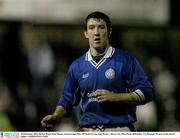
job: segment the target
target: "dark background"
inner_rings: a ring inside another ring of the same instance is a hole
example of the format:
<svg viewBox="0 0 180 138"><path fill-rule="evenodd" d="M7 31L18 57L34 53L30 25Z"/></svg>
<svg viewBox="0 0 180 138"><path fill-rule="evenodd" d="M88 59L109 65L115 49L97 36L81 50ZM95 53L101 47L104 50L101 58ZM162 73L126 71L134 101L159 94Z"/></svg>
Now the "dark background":
<svg viewBox="0 0 180 138"><path fill-rule="evenodd" d="M42 131L40 121L44 116L53 112L64 82L64 78L68 68L72 61L88 50L88 42L84 37L83 33L84 29L82 25L74 24L69 25L65 24L52 23L47 24L39 23L32 23L24 21L14 21L0 20L0 131L14 130L21 131ZM180 104L180 95L178 91L180 88L179 81L180 83L180 53L180 20L179 15L180 11L179 4L180 2L176 0L170 0L170 20L168 24L162 26L134 25L113 25L112 46L128 51L138 59L153 85L155 89L155 96L154 101L146 105L141 106L137 111L138 118L137 127L140 131L180 131L180 109L178 108ZM53 130L60 131L73 131L77 128L79 113L79 108L75 106L76 110L72 110L72 112L63 119L58 122Z"/></svg>

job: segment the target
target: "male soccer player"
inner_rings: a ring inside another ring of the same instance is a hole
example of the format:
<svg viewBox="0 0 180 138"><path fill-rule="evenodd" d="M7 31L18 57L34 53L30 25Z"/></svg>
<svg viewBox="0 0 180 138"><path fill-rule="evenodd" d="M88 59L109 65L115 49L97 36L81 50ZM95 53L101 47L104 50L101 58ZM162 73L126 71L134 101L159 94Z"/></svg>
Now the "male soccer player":
<svg viewBox="0 0 180 138"><path fill-rule="evenodd" d="M140 65L136 59L128 53L119 49L112 47L109 42L111 34L111 23L109 17L105 14L101 12L93 12L87 16L86 20L86 29L84 33L86 38L89 40L89 49L86 53L76 60L71 64L67 73L61 97L60 97L56 108L54 112L50 115L45 116L41 121L42 127L48 127L52 126L52 122L56 121L57 119L62 117L70 110L71 110L76 100L76 99L80 99L80 105L82 112L81 117L79 123L81 131L135 131L133 124L136 120L136 114L135 116L136 106L139 105L144 104L151 101L153 97L152 86ZM80 93L77 98L77 92Z"/></svg>

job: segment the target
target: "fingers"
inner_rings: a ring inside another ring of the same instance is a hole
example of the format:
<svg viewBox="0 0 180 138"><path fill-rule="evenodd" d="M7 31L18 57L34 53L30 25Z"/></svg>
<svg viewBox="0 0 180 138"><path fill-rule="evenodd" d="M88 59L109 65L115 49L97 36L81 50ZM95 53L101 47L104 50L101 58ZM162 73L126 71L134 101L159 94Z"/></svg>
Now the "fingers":
<svg viewBox="0 0 180 138"><path fill-rule="evenodd" d="M96 95L96 97L98 100L98 102L102 102L107 101L107 92L109 91L105 90L101 90L99 89L95 91Z"/></svg>
<svg viewBox="0 0 180 138"><path fill-rule="evenodd" d="M98 89L94 92L96 93L96 97L99 103L100 102L113 102L114 101L116 97L115 93L108 90L100 89Z"/></svg>
<svg viewBox="0 0 180 138"><path fill-rule="evenodd" d="M50 115L48 115L44 117L41 121L42 128L43 127L51 127L54 126L50 123L52 120L52 116Z"/></svg>
<svg viewBox="0 0 180 138"><path fill-rule="evenodd" d="M46 126L47 116L45 117L41 120L41 124L44 128Z"/></svg>
<svg viewBox="0 0 180 138"><path fill-rule="evenodd" d="M103 96L99 96L97 97L99 104L101 102L105 102L106 100L107 99Z"/></svg>
<svg viewBox="0 0 180 138"><path fill-rule="evenodd" d="M41 121L42 128L43 127L45 127L47 125L43 122L45 121Z"/></svg>
<svg viewBox="0 0 180 138"><path fill-rule="evenodd" d="M95 91L97 97L98 96L105 95L107 92L107 90L96 89L98 90Z"/></svg>

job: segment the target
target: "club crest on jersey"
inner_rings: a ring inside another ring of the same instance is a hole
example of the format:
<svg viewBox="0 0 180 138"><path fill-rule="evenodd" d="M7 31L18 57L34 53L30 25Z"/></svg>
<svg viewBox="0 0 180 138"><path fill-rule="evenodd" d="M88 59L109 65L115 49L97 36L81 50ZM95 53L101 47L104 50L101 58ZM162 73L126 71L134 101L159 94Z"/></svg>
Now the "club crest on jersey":
<svg viewBox="0 0 180 138"><path fill-rule="evenodd" d="M115 73L114 69L110 68L106 70L105 75L107 79L113 79L115 77Z"/></svg>

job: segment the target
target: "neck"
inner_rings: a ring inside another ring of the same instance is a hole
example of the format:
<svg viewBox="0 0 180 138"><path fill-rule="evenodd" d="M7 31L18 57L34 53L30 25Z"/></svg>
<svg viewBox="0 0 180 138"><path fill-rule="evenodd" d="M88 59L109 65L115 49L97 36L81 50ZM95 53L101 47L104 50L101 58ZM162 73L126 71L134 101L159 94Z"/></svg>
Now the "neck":
<svg viewBox="0 0 180 138"><path fill-rule="evenodd" d="M110 47L108 45L107 47L99 49L90 48L90 52L92 56L96 57L97 56L102 56L106 54L104 53L106 53L108 48Z"/></svg>

